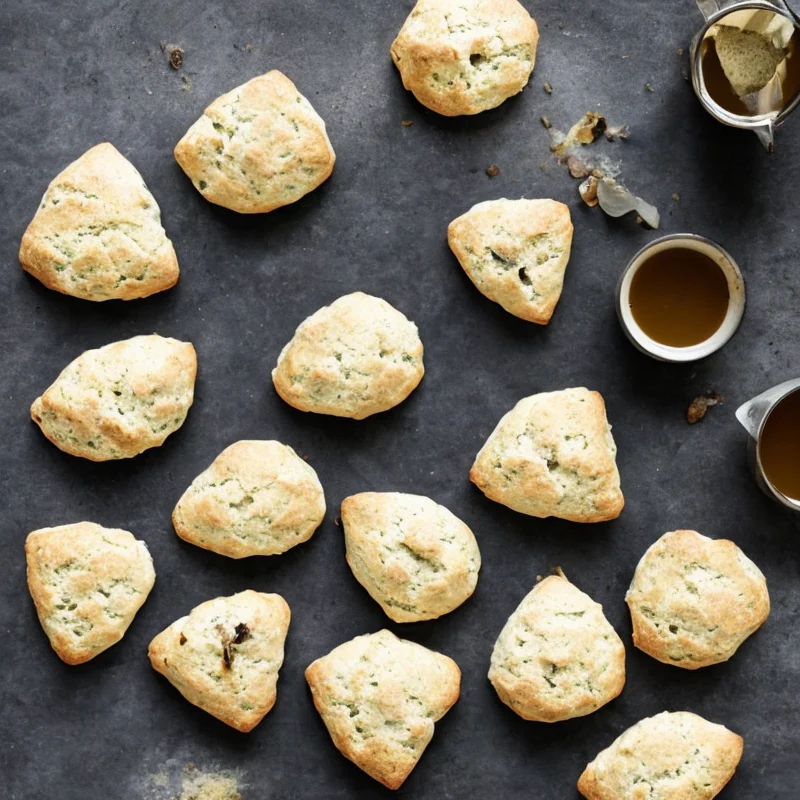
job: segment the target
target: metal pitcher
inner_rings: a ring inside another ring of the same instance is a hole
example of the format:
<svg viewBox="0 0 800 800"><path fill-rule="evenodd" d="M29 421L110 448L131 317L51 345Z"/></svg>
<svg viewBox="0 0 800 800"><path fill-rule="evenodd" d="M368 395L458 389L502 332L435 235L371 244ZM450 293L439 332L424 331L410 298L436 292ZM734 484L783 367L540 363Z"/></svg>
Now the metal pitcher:
<svg viewBox="0 0 800 800"><path fill-rule="evenodd" d="M800 389L800 377L777 385L740 406L736 412L736 417L751 437L748 442L748 459L758 486L770 497L783 505L796 511L800 511L800 502L788 497L775 488L766 477L761 461L759 443L766 423L773 409L789 395Z"/></svg>
<svg viewBox="0 0 800 800"><path fill-rule="evenodd" d="M774 129L783 123L791 112L800 104L800 92L790 85L785 70L780 78L779 73L792 58L800 59L800 18L781 0L697 0L697 4L705 19L705 24L692 41L690 55L692 85L703 107L717 120L732 127L753 130L768 152L772 153L774 145ZM762 15L759 19L770 19L780 30L780 41L785 44L788 55L777 69L773 78L758 93L741 98L744 113L735 113L716 102L709 92L705 81L703 61L714 33L722 27L730 27L729 22L737 27L741 18L756 18L759 11ZM788 91L792 96L784 96Z"/></svg>

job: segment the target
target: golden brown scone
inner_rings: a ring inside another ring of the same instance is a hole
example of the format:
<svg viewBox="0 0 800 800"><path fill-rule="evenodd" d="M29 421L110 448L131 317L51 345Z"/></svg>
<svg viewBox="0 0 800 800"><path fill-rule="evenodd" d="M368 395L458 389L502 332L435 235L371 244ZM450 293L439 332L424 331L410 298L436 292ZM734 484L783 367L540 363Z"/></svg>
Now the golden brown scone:
<svg viewBox="0 0 800 800"><path fill-rule="evenodd" d="M332 173L336 156L327 135L325 123L288 77L276 70L255 78L214 100L174 148L174 155L179 164L201 194L209 201L240 213L265 213L295 202L324 182Z"/></svg>
<svg viewBox="0 0 800 800"><path fill-rule="evenodd" d="M200 604L187 616L180 618L152 640L148 652L152 667L167 678L189 702L241 732L248 732L255 728L272 708L276 702L278 674L284 660L284 645L290 622L290 608L280 595L247 590L229 597L219 597Z"/></svg>
<svg viewBox="0 0 800 800"><path fill-rule="evenodd" d="M125 530L105 528L90 521L35 530L27 536L25 546L28 586L41 624L54 650L65 663L75 665L86 662L120 641L154 585L155 575L152 559L145 544Z"/></svg>
<svg viewBox="0 0 800 800"><path fill-rule="evenodd" d="M577 522L601 522L619 517L624 504L615 458L616 448L607 419L604 401L600 394L582 387L534 395L523 399L502 418L477 456L470 473L471 480L491 499L521 513L541 518L552 516Z"/></svg>
<svg viewBox="0 0 800 800"><path fill-rule="evenodd" d="M732 541L711 539L691 530L680 530L665 534L648 549L638 564L626 598L631 613L634 645L659 661L688 669L696 669L726 661L731 658L741 644L763 624L770 612L770 601L765 577L755 564Z"/></svg>
<svg viewBox="0 0 800 800"><path fill-rule="evenodd" d="M546 578L534 587L507 621L494 647L488 677L502 701L524 719L545 722L556 722L590 714L618 696L625 685L625 651L623 643L604 615L601 606L563 577L554 575Z"/></svg>
<svg viewBox="0 0 800 800"><path fill-rule="evenodd" d="M308 317L297 329L294 336L281 352L272 379L277 392L288 404L302 411L359 419L390 409L405 400L418 385L424 374L423 347L415 324L384 300L361 292L356 292L342 297Z"/></svg>
<svg viewBox="0 0 800 800"><path fill-rule="evenodd" d="M664 712L642 720L627 730L589 764L578 781L578 790L588 800L709 800L716 797L733 776L743 751L743 739L723 726L709 722L700 716L687 712Z"/></svg>
<svg viewBox="0 0 800 800"><path fill-rule="evenodd" d="M181 427L192 404L197 365L195 350L191 344L155 335L135 337L84 352L64 369L53 384L31 406L31 416L46 437L62 451L94 461L105 461L132 457L152 447L160 446L169 435Z"/></svg>
<svg viewBox="0 0 800 800"><path fill-rule="evenodd" d="M138 299L171 288L178 281L179 267L173 246L161 224L160 209L136 168L110 143L100 143L68 166L51 182L34 217L22 238L19 256L22 267L49 288L68 295L93 301Z"/></svg>
<svg viewBox="0 0 800 800"><path fill-rule="evenodd" d="M178 537L198 546L232 558L279 554L309 539L322 521L326 510L323 490L315 471L289 447L276 441L239 441L223 450L210 466L194 480L176 505L171 518Z"/></svg>
<svg viewBox="0 0 800 800"><path fill-rule="evenodd" d="M404 87L412 92L419 102L436 112L446 116L474 114L496 107L523 89L533 71L539 34L536 23L518 0L465 0L455 3L450 0L418 0L391 47L391 56L401 75Z"/></svg>
<svg viewBox="0 0 800 800"><path fill-rule="evenodd" d="M452 222L448 229L448 243L465 272L481 293L515 316L542 325L549 323L560 296L571 247L573 232L569 207L554 200L500 199L480 203Z"/></svg>
<svg viewBox="0 0 800 800"><path fill-rule="evenodd" d="M461 672L455 662L446 656L409 641L400 639L387 629L376 633L359 636L337 647L327 655L313 662L305 672L314 702L338 750L371 777L391 789L399 788L417 764L434 733L434 724L446 714L459 697Z"/></svg>
<svg viewBox="0 0 800 800"><path fill-rule="evenodd" d="M341 505L341 518L344 529L347 561L355 577L394 622L410 622L435 619L454 610L471 596L477 583L481 560L477 542L470 528L444 507L423 496L390 492L367 492L347 497Z"/></svg>

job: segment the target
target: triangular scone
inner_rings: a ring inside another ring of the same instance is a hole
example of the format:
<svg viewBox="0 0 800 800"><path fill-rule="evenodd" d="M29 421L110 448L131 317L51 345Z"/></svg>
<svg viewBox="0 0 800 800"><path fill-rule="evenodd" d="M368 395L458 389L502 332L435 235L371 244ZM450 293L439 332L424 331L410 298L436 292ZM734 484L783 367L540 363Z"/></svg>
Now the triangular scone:
<svg viewBox="0 0 800 800"><path fill-rule="evenodd" d="M152 640L148 653L153 668L167 678L187 700L228 725L242 732L248 732L255 728L272 708L276 700L278 675L284 656L284 644L290 621L290 608L280 595L247 590L232 596L215 598L196 606L188 616L180 618Z"/></svg>
<svg viewBox="0 0 800 800"><path fill-rule="evenodd" d="M547 324L552 316L561 294L572 243L573 229L568 205L549 199L521 200L500 199L478 203L448 226L448 243L467 275L482 294L515 316L539 324Z"/></svg>
<svg viewBox="0 0 800 800"><path fill-rule="evenodd" d="M201 194L209 201L240 213L265 213L297 201L325 181L332 173L336 156L327 135L325 123L289 78L276 70L255 78L214 100L178 143L174 151L176 160Z"/></svg>
<svg viewBox="0 0 800 800"><path fill-rule="evenodd" d="M336 746L342 754L373 778L391 789L399 788L417 764L434 733L434 723L443 717L459 697L461 672L453 659L414 643L398 638L387 629L373 634L363 635L341 645L309 666L305 673L315 704Z"/></svg>
<svg viewBox="0 0 800 800"><path fill-rule="evenodd" d="M192 404L197 365L196 353L192 344L156 335L147 335L116 342L100 348L86 351L64 368L53 384L31 405L31 417L46 437L62 451L94 461L105 461L132 457L152 447L160 446L169 435L181 427Z"/></svg>
<svg viewBox="0 0 800 800"><path fill-rule="evenodd" d="M545 722L555 722L590 714L619 695L625 684L625 650L622 641L605 617L601 606L563 577L551 575L535 586L509 618L494 646L489 677L501 700L524 719Z"/></svg>
<svg viewBox="0 0 800 800"><path fill-rule="evenodd" d="M324 492L314 469L296 454L292 448L277 441L238 441L223 450L210 466L196 478L177 503L172 516L174 528L179 537L198 546L232 558L282 553L308 540L323 520L326 509Z"/></svg>
<svg viewBox="0 0 800 800"><path fill-rule="evenodd" d="M178 281L179 269L175 251L162 226L159 207L136 168L109 143L102 143L92 148L71 164L51 182L34 217L23 236L19 256L22 267L49 288L76 297L93 301L138 299L171 288Z"/></svg>
<svg viewBox="0 0 800 800"><path fill-rule="evenodd" d="M619 517L624 504L615 458L616 450L602 396L583 387L538 394L523 399L502 418L478 454L470 472L470 478L487 497L521 513L542 518L552 516L577 522L601 522Z"/></svg>
<svg viewBox="0 0 800 800"><path fill-rule="evenodd" d="M120 641L153 587L155 576L152 559L145 544L125 530L105 528L90 521L42 529L29 533L25 545L28 585L41 624L55 651L64 662L73 665L84 663Z"/></svg>
<svg viewBox="0 0 800 800"><path fill-rule="evenodd" d="M655 716L643 719L623 733L588 765L578 781L578 791L589 800L634 800L659 797L664 800L710 800L718 795L733 776L743 751L743 738L722 726L689 712L664 712Z"/></svg>

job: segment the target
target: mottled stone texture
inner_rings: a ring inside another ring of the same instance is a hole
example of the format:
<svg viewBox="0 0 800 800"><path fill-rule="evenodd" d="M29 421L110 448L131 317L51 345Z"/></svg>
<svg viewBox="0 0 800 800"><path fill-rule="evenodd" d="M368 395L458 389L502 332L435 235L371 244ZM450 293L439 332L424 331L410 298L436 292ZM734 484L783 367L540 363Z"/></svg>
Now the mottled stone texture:
<svg viewBox="0 0 800 800"><path fill-rule="evenodd" d="M4 797L16 800L165 800L147 780L165 764L241 770L246 800L380 798L390 795L335 752L310 700L302 669L341 642L385 626L386 617L352 577L345 562L342 529L333 525L342 497L365 490L423 493L452 510L476 532L484 562L476 595L444 619L392 629L454 658L463 670L463 693L401 793L413 798L575 798L574 784L587 762L631 723L665 709L694 711L745 736L744 758L725 800L794 799L799 781L800 520L759 494L746 471L744 434L732 413L739 403L800 371L796 188L799 115L781 130L771 159L753 135L721 127L703 112L681 74L689 41L701 18L690 0L532 3L542 35L530 87L492 112L452 121L426 111L403 88L388 53L412 0L64 1L0 0L0 259L4 292L0 326L0 491L6 507L0 526L0 628L5 638L0 676L0 767ZM719 353L697 365L677 366L652 362L627 343L614 317L614 285L626 261L656 234L584 207L566 170L553 164L540 114L562 129L596 107L632 127L631 140L611 146L632 189L661 208L664 232L691 230L719 241L740 261L749 289L747 314L736 337ZM137 166L159 203L183 270L178 287L145 300L95 305L50 292L17 268L18 243L50 179L87 148L108 139ZM172 158L172 147L211 99L272 67L286 72L325 120L338 158L333 177L304 200L266 216L242 217L204 202ZM501 415L527 394L583 385L603 393L617 443L626 507L619 521L593 526L530 519L486 500L467 478L473 458ZM91 464L53 449L27 418L30 403L82 349L152 331L195 343L200 361L196 399L187 423L162 446L126 463ZM774 611L730 663L686 674L633 649L623 596L640 555L664 532L680 527L734 539L767 575ZM486 677L493 643L508 616L536 579L556 566L600 603L628 646L628 684L620 698L589 717L549 726L521 721L498 700ZM361 423L301 413L281 402L268 374L299 321L337 297L358 289L384 298L420 325L428 374L403 405ZM256 732L243 737L182 700L148 665L145 647L154 634L201 601L250 588L283 594L294 612L277 706ZM68 669L51 652L26 591L23 543L28 531L82 519L129 530L149 544L158 576L155 589L121 644L84 666ZM287 443L312 462L326 491L329 515L311 541L280 557L235 562L183 543L171 531L170 510L193 478L236 439L274 439ZM447 223L479 201L524 195L568 202L576 229L562 300L546 329L515 319L475 290L446 246ZM683 421L689 400L708 389L726 399L695 427ZM184 67L173 71L159 41L183 45Z"/></svg>

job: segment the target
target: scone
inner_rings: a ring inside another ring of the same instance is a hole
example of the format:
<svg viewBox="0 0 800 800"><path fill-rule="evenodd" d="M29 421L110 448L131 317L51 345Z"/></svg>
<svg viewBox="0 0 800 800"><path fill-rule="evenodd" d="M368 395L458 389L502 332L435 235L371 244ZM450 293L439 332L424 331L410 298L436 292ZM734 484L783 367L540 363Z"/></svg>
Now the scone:
<svg viewBox="0 0 800 800"><path fill-rule="evenodd" d="M542 722L556 722L590 714L618 696L625 685L625 651L623 643L604 615L602 607L562 576L554 575L544 579L531 590L508 620L494 646L488 676L501 700L524 719Z"/></svg>
<svg viewBox="0 0 800 800"><path fill-rule="evenodd" d="M176 160L198 190L208 201L240 213L265 213L295 202L322 184L332 173L335 157L323 120L287 76L276 70L255 78L214 100L178 143L174 151Z"/></svg>
<svg viewBox="0 0 800 800"><path fill-rule="evenodd" d="M552 516L577 522L601 522L619 517L624 504L615 458L616 448L607 419L604 401L600 394L582 387L538 394L523 399L503 417L478 454L470 472L470 478L487 497L518 512L541 518Z"/></svg>
<svg viewBox="0 0 800 800"><path fill-rule="evenodd" d="M179 267L173 246L162 227L159 206L134 166L111 143L102 143L92 148L62 171L50 184L33 219L22 238L19 256L22 267L49 288L68 295L93 301L138 299L171 288L178 281Z"/></svg>
<svg viewBox="0 0 800 800"><path fill-rule="evenodd" d="M465 0L455 3L450 0L418 0L391 47L391 56L401 75L404 87L412 92L419 102L437 113L447 116L475 114L498 106L525 87L533 70L539 34L536 23L518 0Z"/></svg>
<svg viewBox="0 0 800 800"><path fill-rule="evenodd" d="M255 728L272 708L276 702L278 674L284 660L284 645L290 622L290 607L280 595L247 590L229 597L220 597L204 602L156 636L150 644L148 653L152 667L167 678L189 702L241 732L248 732Z"/></svg>
<svg viewBox="0 0 800 800"><path fill-rule="evenodd" d="M435 619L454 610L473 594L482 559L472 530L446 508L423 496L389 492L384 493L368 492L348 497L341 504L341 518L344 529L347 561L357 580L394 622L410 622Z"/></svg>
<svg viewBox="0 0 800 800"><path fill-rule="evenodd" d="M52 385L32 404L31 415L46 437L62 451L94 461L105 461L132 457L150 448L160 446L169 435L180 428L192 404L197 365L195 350L191 344L156 335L138 336L84 352L64 369Z"/></svg>
<svg viewBox="0 0 800 800"><path fill-rule="evenodd" d="M423 348L416 325L383 299L357 292L342 297L308 317L297 329L294 336L281 352L272 379L277 392L288 404L302 411L359 419L390 409L405 400L418 385L424 375Z"/></svg>
<svg viewBox="0 0 800 800"><path fill-rule="evenodd" d="M188 542L231 558L280 554L309 539L323 520L326 508L323 490L315 471L289 447L276 441L239 441L226 448L203 473L198 476L177 503L172 516L173 525L178 536Z"/></svg>
<svg viewBox="0 0 800 800"><path fill-rule="evenodd" d="M328 654L312 663L305 672L315 705L339 751L366 773L390 789L399 788L417 764L434 733L434 723L443 717L459 697L461 672L453 659L414 643L398 638L387 629L373 634L360 636L337 647Z"/></svg>
<svg viewBox="0 0 800 800"><path fill-rule="evenodd" d="M152 559L145 544L125 530L105 528L90 521L32 531L26 538L27 582L41 624L54 650L65 663L75 665L88 661L120 641L154 585L155 575Z"/></svg>
<svg viewBox="0 0 800 800"><path fill-rule="evenodd" d="M710 800L718 795L733 776L743 751L743 739L723 726L709 722L700 716L687 712L664 712L642 720L627 730L589 764L578 781L578 791L589 800Z"/></svg>
<svg viewBox="0 0 800 800"><path fill-rule="evenodd" d="M770 601L765 578L757 566L732 541L711 539L691 530L680 530L665 534L648 549L638 564L626 598L633 624L633 639L635 646L661 662L689 669L696 669L726 661L732 657L740 645L764 623L770 613Z"/></svg>
<svg viewBox="0 0 800 800"><path fill-rule="evenodd" d="M565 204L552 200L501 199L479 203L449 224L448 243L465 272L481 293L515 316L542 325L549 323L560 296L571 247L573 231L569 209Z"/></svg>

